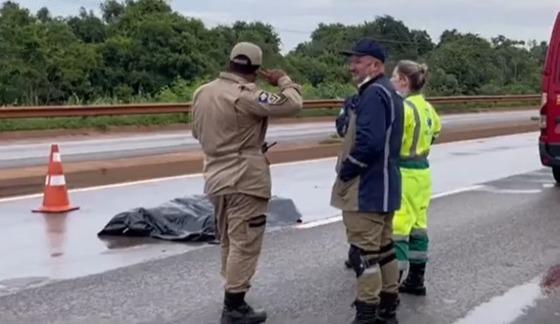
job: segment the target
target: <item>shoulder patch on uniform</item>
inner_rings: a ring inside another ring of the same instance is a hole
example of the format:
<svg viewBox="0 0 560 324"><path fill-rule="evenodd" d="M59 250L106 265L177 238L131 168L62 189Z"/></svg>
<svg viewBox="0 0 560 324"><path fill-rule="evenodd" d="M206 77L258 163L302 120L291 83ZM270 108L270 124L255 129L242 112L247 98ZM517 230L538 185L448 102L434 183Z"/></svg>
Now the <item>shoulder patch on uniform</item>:
<svg viewBox="0 0 560 324"><path fill-rule="evenodd" d="M262 91L258 96L258 100L260 103L272 105L279 105L283 103L287 100L286 96L282 94L277 94L264 91Z"/></svg>
<svg viewBox="0 0 560 324"><path fill-rule="evenodd" d="M258 99L258 101L262 103L266 103L268 102L269 94L267 92L263 91L259 94Z"/></svg>

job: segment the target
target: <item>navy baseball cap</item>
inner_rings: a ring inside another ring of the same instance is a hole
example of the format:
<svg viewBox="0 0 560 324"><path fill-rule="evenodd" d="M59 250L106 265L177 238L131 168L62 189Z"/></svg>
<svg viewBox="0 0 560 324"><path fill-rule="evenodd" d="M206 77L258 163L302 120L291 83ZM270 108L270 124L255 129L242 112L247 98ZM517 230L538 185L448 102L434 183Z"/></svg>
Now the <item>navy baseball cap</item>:
<svg viewBox="0 0 560 324"><path fill-rule="evenodd" d="M381 62L385 62L386 57L385 50L379 43L374 40L370 39L361 39L353 46L351 50L345 50L340 53L349 56L353 55L360 56L371 56L381 61Z"/></svg>

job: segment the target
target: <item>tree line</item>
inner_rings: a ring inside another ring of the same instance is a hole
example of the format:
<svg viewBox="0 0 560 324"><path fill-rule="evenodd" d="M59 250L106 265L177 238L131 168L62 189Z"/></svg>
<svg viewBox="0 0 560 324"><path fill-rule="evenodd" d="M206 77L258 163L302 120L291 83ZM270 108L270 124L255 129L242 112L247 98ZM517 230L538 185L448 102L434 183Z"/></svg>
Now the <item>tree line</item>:
<svg viewBox="0 0 560 324"><path fill-rule="evenodd" d="M184 16L175 12L165 0L106 0L101 6L101 17L82 8L74 17L54 17L47 7L33 13L13 2L5 1L0 9L0 105L33 105L138 102L154 101L169 102L189 101L196 86L213 78L225 67L230 49L237 41L252 41L262 46L266 66L284 68L297 81L303 85L305 99L343 98L355 91L346 68L345 58L337 52L349 47L360 37L373 37L384 44L389 54L389 70L400 59L412 59L428 63L430 73L428 95L514 94L538 92L541 68L544 62L547 44L534 41L526 43L499 35L489 40L470 33L462 33L454 29L445 31L436 43L426 31L411 29L394 17L382 16L359 25L319 24L307 42L302 43L285 55L280 52L281 40L273 26L260 22L250 23L239 21L230 26L207 27L198 19Z"/></svg>

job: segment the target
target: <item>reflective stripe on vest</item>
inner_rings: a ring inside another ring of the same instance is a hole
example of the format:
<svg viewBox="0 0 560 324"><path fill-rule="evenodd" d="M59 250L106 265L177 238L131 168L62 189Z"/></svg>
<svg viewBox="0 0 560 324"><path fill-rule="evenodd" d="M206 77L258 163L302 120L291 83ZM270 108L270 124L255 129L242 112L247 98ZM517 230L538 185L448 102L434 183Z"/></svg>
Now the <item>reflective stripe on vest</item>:
<svg viewBox="0 0 560 324"><path fill-rule="evenodd" d="M417 154L417 148L420 134L421 126L421 122L419 113L417 108L415 104L408 100L405 100L405 103L409 105L412 109L414 114L415 122L415 128L414 128L412 144L409 153L409 157L407 158L411 159L415 158Z"/></svg>
<svg viewBox="0 0 560 324"><path fill-rule="evenodd" d="M429 164L427 159L428 151L424 154L417 154L418 146L422 124L421 118L419 113L418 108L412 101L408 100L404 100L404 103L408 105L412 109L414 116L415 123L411 147L410 147L408 156L401 156L400 166L405 168L418 169L424 169L429 168Z"/></svg>

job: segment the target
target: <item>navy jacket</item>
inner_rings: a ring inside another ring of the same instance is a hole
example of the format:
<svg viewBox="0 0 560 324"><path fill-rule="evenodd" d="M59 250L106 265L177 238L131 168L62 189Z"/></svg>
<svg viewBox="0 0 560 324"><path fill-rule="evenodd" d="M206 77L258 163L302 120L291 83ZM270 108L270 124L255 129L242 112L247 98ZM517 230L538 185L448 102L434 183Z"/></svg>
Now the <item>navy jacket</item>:
<svg viewBox="0 0 560 324"><path fill-rule="evenodd" d="M393 212L399 209L401 204L401 176L399 168L399 157L403 133L403 100L396 92L388 78L383 76L371 80L361 86L357 95L347 100L344 108L337 120L337 132L345 137L344 143L337 165L338 176L333 190L332 205L343 210L366 212L385 213Z"/></svg>

